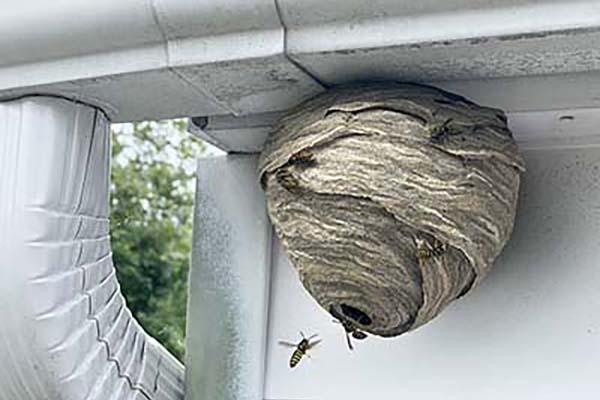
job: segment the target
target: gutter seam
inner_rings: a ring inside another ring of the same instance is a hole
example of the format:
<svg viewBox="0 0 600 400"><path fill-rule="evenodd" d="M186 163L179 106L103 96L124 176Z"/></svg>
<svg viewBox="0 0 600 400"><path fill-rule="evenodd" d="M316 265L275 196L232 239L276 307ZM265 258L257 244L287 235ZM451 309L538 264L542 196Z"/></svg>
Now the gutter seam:
<svg viewBox="0 0 600 400"><path fill-rule="evenodd" d="M280 5L278 0L274 0L275 10L276 8L276 13L283 31L283 54L286 59L302 72L315 81L319 85L324 89L328 89L330 86L320 79L318 78L316 74L311 71L292 57L288 50L288 28L284 20Z"/></svg>
<svg viewBox="0 0 600 400"><path fill-rule="evenodd" d="M169 47L170 41L168 33L161 23L159 12L155 4L155 0L148 0L148 4L150 8L154 22L162 37L166 64L166 69L182 82L189 86L201 95L211 100L216 105L226 110L231 114L236 115L236 111L228 104L221 101L210 92L197 85L187 77L171 65L171 56Z"/></svg>

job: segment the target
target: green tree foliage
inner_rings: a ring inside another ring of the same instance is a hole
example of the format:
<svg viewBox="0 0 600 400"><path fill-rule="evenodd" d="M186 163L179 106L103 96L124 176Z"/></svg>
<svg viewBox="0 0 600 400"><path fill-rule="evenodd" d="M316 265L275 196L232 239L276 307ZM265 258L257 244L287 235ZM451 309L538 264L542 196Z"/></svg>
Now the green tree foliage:
<svg viewBox="0 0 600 400"><path fill-rule="evenodd" d="M114 126L112 132L111 234L114 260L118 278L129 307L144 329L156 338L181 360L183 360L187 301L187 282L191 249L195 159L204 149L204 145L185 132L185 123L181 120L146 122Z"/></svg>

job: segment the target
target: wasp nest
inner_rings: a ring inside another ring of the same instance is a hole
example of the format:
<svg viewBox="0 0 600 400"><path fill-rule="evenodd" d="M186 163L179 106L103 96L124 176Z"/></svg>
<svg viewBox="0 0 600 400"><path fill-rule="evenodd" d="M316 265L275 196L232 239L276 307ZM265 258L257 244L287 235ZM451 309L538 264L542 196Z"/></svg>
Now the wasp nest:
<svg viewBox="0 0 600 400"><path fill-rule="evenodd" d="M485 277L512 232L521 173L525 168L502 111L479 106L459 96L430 87L411 84L386 83L336 88L303 103L282 119L269 139L261 156L260 173L267 200L270 218L304 286L324 309L365 331L382 336L395 336L424 324L436 316L451 302L467 293Z"/></svg>

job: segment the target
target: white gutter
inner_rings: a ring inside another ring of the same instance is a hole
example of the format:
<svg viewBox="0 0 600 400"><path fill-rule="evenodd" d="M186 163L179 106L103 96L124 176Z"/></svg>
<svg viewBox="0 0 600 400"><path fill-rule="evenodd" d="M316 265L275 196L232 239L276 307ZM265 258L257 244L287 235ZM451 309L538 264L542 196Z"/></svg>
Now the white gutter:
<svg viewBox="0 0 600 400"><path fill-rule="evenodd" d="M0 100L33 93L57 94L90 102L105 109L113 121L123 121L181 116L244 115L284 110L321 90L323 86L358 79L392 79L442 82L477 101L477 91L459 83L466 79L484 84L490 78L511 79L525 75L584 73L574 86L598 81L600 52L594 44L600 40L600 3L596 1L468 0L433 1L385 0L366 2L355 0L226 0L204 1L182 0L143 0L88 2L69 0L53 3L51 7L44 0L23 0L4 7L0 17ZM576 100L570 107L598 106L598 99L587 97ZM519 111L540 108L532 101ZM485 104L495 105L493 98Z"/></svg>
<svg viewBox="0 0 600 400"><path fill-rule="evenodd" d="M67 0L55 4L50 12L45 1L25 0L0 15L0 98L8 98L30 93L52 93L88 101L104 108L115 121L179 116L191 114L224 114L245 112L242 108L254 102L256 95L244 95L249 89L233 83L246 66L241 60L252 59L253 71L270 68L255 79L271 80L271 87L263 89L263 100L282 108L294 103L293 94L300 81L305 81L301 89L318 90L318 85L283 59L283 32L274 3L270 0L235 0L202 2L185 0L166 0L86 2ZM256 88L262 84L252 83ZM274 96L278 100L267 100Z"/></svg>

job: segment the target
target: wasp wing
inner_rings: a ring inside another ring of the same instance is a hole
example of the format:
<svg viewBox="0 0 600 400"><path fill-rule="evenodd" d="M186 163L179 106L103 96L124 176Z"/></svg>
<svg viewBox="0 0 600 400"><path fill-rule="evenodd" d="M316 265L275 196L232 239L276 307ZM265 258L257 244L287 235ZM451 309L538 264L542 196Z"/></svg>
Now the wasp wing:
<svg viewBox="0 0 600 400"><path fill-rule="evenodd" d="M278 343L283 346L287 347L296 348L298 346L297 344L285 341L279 341Z"/></svg>

